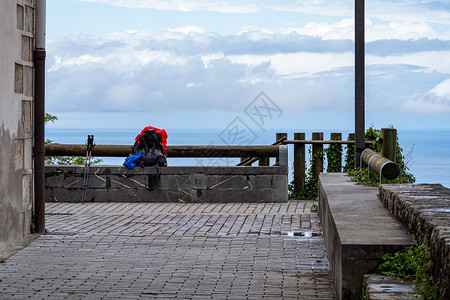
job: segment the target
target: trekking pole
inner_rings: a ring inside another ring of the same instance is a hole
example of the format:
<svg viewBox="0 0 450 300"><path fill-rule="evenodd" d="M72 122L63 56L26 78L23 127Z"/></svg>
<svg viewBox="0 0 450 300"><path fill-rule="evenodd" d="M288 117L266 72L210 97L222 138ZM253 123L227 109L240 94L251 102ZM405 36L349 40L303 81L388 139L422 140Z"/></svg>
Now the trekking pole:
<svg viewBox="0 0 450 300"><path fill-rule="evenodd" d="M86 149L85 169L83 181L82 199L82 203L85 203L88 184L89 170L91 162L92 152L95 146L94 139L94 135L88 135L88 138L86 142L87 151Z"/></svg>

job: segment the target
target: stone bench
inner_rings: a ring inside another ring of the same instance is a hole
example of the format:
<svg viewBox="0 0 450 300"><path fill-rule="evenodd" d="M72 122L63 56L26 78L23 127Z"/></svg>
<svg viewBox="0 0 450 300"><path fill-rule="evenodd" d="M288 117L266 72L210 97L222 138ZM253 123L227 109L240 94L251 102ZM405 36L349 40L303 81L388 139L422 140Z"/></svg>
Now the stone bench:
<svg viewBox="0 0 450 300"><path fill-rule="evenodd" d="M397 220L384 208L378 197L378 188L361 185L351 182L350 177L342 173L322 173L319 180L319 212L337 298L338 299L360 299L364 274L374 273L382 261L381 256L386 253L393 253L402 250L413 241Z"/></svg>
<svg viewBox="0 0 450 300"><path fill-rule="evenodd" d="M285 164L280 166L266 167L209 167L173 166L158 168L150 167L129 169L122 166L108 166L96 165L90 167L88 187L86 195L86 201L91 202L288 202L288 166ZM58 166L45 166L46 180L46 201L73 202L81 202L85 166Z"/></svg>

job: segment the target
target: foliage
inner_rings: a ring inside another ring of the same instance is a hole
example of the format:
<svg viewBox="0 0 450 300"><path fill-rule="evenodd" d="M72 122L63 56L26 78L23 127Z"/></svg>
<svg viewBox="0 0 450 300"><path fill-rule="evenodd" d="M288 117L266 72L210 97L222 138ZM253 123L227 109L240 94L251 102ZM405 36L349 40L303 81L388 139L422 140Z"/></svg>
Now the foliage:
<svg viewBox="0 0 450 300"><path fill-rule="evenodd" d="M53 123L59 119L55 116L48 113L45 113L44 119L44 123L47 124L49 121Z"/></svg>
<svg viewBox="0 0 450 300"><path fill-rule="evenodd" d="M329 172L341 172L342 170L342 145L338 144L330 144L329 147L324 150L326 157L327 163L327 167L326 171ZM337 138L333 139L336 140L340 140Z"/></svg>
<svg viewBox="0 0 450 300"><path fill-rule="evenodd" d="M343 151L341 145L337 144L330 144L323 152L311 155L311 146L308 151L311 157L308 168L306 170L304 185L304 192L300 195L296 194L294 188L294 181L291 181L288 186L289 199L307 199L311 200L316 199L318 192L318 183L313 174L313 166L315 158L320 155L323 159L325 154L327 163L326 172L341 172L342 170L352 176L352 180L361 183L374 186L378 186L380 181L379 174L371 170L369 171L365 168L354 168L354 144L347 145L343 168L341 168ZM405 156L403 154L403 149L399 146L398 137L397 140L396 162L400 168L400 175L398 179L393 180L389 180L382 178L381 183L411 183L415 182L415 178L409 171L407 164L411 156L411 152ZM380 134L380 130L375 128L373 125L365 131L365 140L374 142L367 147L381 154L381 143L377 141Z"/></svg>
<svg viewBox="0 0 450 300"><path fill-rule="evenodd" d="M313 172L314 166L314 162L315 158L319 157L323 157L325 153L321 152L311 155L312 150L309 147L308 151L311 156L310 166L306 171L304 185L304 189L303 193L299 195L295 193L294 186L294 181L288 184L288 195L290 200L298 199L302 199L313 200L317 198L318 194L318 180L315 179Z"/></svg>
<svg viewBox="0 0 450 300"><path fill-rule="evenodd" d="M45 159L45 165L85 165L87 159L83 156L46 156ZM46 125L49 121L53 123L59 119L55 116L45 112L44 121ZM91 159L91 164L97 164L102 162L102 160L101 159L97 159L93 158L95 159ZM45 142L47 144L51 144L52 142L53 141L47 139Z"/></svg>
<svg viewBox="0 0 450 300"><path fill-rule="evenodd" d="M433 264L430 257L430 249L427 243L419 245L415 240L413 245L405 247L405 250L393 254L387 253L381 258L385 261L378 267L377 273L385 275L400 277L404 279L413 281L417 292L419 294L425 299L437 299L438 293L438 283L434 281L432 274Z"/></svg>
<svg viewBox="0 0 450 300"><path fill-rule="evenodd" d="M395 161L400 169L400 174L398 179L392 180L388 180L382 177L381 180L381 184L396 183L415 183L415 178L409 171L407 164L408 159L403 154L403 149L400 147L397 134L396 143L396 156ZM347 166L346 167L345 171L351 176L353 181L373 186L378 186L380 182L379 174L372 170L368 171L367 168L358 168ZM366 141L373 141L373 143L368 147L381 155L381 143L376 141L380 134L380 130L376 129L373 125L366 130L365 137ZM408 156L412 155L409 152ZM392 125L389 127L392 128Z"/></svg>
<svg viewBox="0 0 450 300"><path fill-rule="evenodd" d="M355 145L353 144L348 144L347 146L344 162L343 170L346 172L350 169L354 168L355 162L354 157ZM346 139L349 141L354 140L349 137Z"/></svg>

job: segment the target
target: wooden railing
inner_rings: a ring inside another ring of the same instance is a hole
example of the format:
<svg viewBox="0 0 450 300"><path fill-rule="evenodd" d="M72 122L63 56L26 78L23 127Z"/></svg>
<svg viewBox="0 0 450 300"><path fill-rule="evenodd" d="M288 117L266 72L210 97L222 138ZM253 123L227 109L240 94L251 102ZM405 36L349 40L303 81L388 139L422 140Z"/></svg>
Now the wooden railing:
<svg viewBox="0 0 450 300"><path fill-rule="evenodd" d="M330 133L330 140L324 140L324 134L321 132L314 132L310 141L305 139L305 133L294 133L294 139L289 140L287 133L277 133L275 144L268 146L216 146L212 145L204 146L168 146L167 153L169 157L185 158L190 157L207 157L211 158L234 157L241 157L241 162L237 165L244 166L249 166L258 161L258 166L269 166L269 161L270 157L275 157L277 166L279 157L279 144L289 145L294 144L293 154L294 158L293 165L294 173L293 171L294 190L296 194L301 195L304 190L304 185L306 174L306 145L311 145L311 167L314 178L318 180L320 172L324 172L324 145L334 145L336 151L343 153L341 146L354 147L355 141L355 135L350 133L346 141L342 140L342 133ZM84 156L86 153L86 146L78 144L48 144L45 146L46 156ZM382 156L395 162L396 129L386 128L381 130L380 138L376 140L382 144ZM91 155L101 157L127 157L131 152L131 145L96 145ZM333 162L340 166L338 170L342 170L342 154L337 162ZM372 141L366 141L366 146L372 144Z"/></svg>
<svg viewBox="0 0 450 300"><path fill-rule="evenodd" d="M314 132L310 141L305 139L305 133L294 133L294 139L289 141L287 133L276 133L276 138L277 140L283 137L287 138L283 142L283 144L293 144L294 148L293 157L294 155L293 167L294 171L293 172L294 193L298 195L302 195L304 191L304 186L306 175L306 149L305 145L311 145L311 167L313 176L315 180L318 180L320 173L324 171L324 145L335 145L334 151L342 153L338 161L333 163L340 166L341 171L343 166L342 161L343 152L342 145L345 145L351 149L354 149L355 139L355 134L353 133L349 134L346 141L342 141L342 133L330 133L330 140L324 140L324 134L321 132ZM390 128L383 128L380 133L380 137L375 141L382 144L382 156L392 161L395 161L396 145L396 139L397 133L396 129ZM375 142L372 141L365 141L366 147Z"/></svg>

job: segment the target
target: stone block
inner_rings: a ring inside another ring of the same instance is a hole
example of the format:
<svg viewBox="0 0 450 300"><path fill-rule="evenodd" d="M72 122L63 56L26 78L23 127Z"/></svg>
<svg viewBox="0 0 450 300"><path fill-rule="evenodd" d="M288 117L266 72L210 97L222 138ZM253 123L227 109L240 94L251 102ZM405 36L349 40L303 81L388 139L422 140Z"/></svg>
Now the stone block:
<svg viewBox="0 0 450 300"><path fill-rule="evenodd" d="M18 4L17 7L16 13L17 15L17 29L22 30L24 29L24 8L23 6Z"/></svg>
<svg viewBox="0 0 450 300"><path fill-rule="evenodd" d="M238 189L244 189L242 188L252 189L252 187L249 176L245 175L209 175L205 177L205 185L202 187L205 189L229 189L233 188ZM195 189L198 188L193 185L190 186ZM195 176L195 174L192 175Z"/></svg>
<svg viewBox="0 0 450 300"><path fill-rule="evenodd" d="M26 5L25 6L24 25L24 30L30 33L34 33L34 8L30 6Z"/></svg>
<svg viewBox="0 0 450 300"><path fill-rule="evenodd" d="M383 299L383 300L396 299L410 300L421 299L421 297L415 291L414 287L410 282L391 276L377 275L369 274L364 276L364 290L365 292L364 299L370 300Z"/></svg>
<svg viewBox="0 0 450 300"><path fill-rule="evenodd" d="M24 143L23 139L16 139L15 141L14 160L15 171L22 170L24 166Z"/></svg>
<svg viewBox="0 0 450 300"><path fill-rule="evenodd" d="M28 100L23 100L22 103L22 131L24 138L28 138L32 137L32 102Z"/></svg>
<svg viewBox="0 0 450 300"><path fill-rule="evenodd" d="M45 181L46 189L49 188L63 188L64 186L64 177L58 174L50 173L52 174L47 173L46 176Z"/></svg>
<svg viewBox="0 0 450 300"><path fill-rule="evenodd" d="M136 189L95 189L94 193L94 197L93 201L98 202L138 202L137 193Z"/></svg>
<svg viewBox="0 0 450 300"><path fill-rule="evenodd" d="M78 189L56 188L46 188L45 197L45 202L82 202L82 189ZM94 189L87 189L86 194L86 201L91 203L94 199Z"/></svg>
<svg viewBox="0 0 450 300"><path fill-rule="evenodd" d="M24 155L23 159L24 163L24 169L27 170L32 170L33 158L33 142L32 138L25 138L24 141Z"/></svg>
<svg viewBox="0 0 450 300"><path fill-rule="evenodd" d="M110 186L108 187L115 188L134 188L136 189L141 188L145 188L148 184L148 176L142 175L125 175L122 174L118 175L112 175L104 176L96 175L101 177L102 178L109 177Z"/></svg>
<svg viewBox="0 0 450 300"><path fill-rule="evenodd" d="M30 62L32 61L32 53L33 53L32 49L31 38L27 36L23 35L22 36L22 40L21 44L22 50L22 60Z"/></svg>
<svg viewBox="0 0 450 300"><path fill-rule="evenodd" d="M104 188L108 188L111 187L111 184L107 184L111 181L110 177L112 176L107 176L103 177L90 174L88 177L88 182L87 184L89 188L94 189L100 188L100 189ZM64 187L67 188L73 189L74 188L83 188L84 178L84 173L80 173L82 174L78 174L69 176L64 176Z"/></svg>
<svg viewBox="0 0 450 300"><path fill-rule="evenodd" d="M31 201L32 197L31 195L32 191L32 176L29 174L25 174L24 176L23 174L22 185L22 207L25 209L31 205Z"/></svg>
<svg viewBox="0 0 450 300"><path fill-rule="evenodd" d="M179 202L178 199L178 192L177 190L167 189L162 189L148 190L144 188L145 189L138 189L136 190L137 196L137 202Z"/></svg>
<svg viewBox="0 0 450 300"><path fill-rule="evenodd" d="M20 94L24 93L23 92L23 65L15 63L14 84L14 92Z"/></svg>
<svg viewBox="0 0 450 300"><path fill-rule="evenodd" d="M29 66L24 66L24 92L25 96L32 97L33 95L33 68Z"/></svg>

